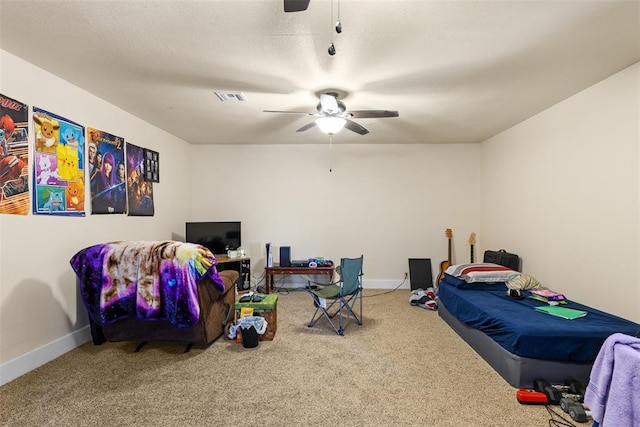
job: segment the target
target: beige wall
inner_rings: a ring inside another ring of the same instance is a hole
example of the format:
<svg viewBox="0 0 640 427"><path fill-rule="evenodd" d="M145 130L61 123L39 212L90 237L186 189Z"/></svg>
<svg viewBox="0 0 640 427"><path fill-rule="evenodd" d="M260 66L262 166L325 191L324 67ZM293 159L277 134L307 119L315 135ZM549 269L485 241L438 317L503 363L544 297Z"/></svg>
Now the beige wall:
<svg viewBox="0 0 640 427"><path fill-rule="evenodd" d="M540 280L543 285L565 293L570 298L635 321L640 322L640 63L624 70L483 143L482 158L482 203L479 240L487 247L505 247L524 256L524 270Z"/></svg>
<svg viewBox="0 0 640 427"><path fill-rule="evenodd" d="M113 240L144 239L151 240L170 239L173 233L182 233L190 202L190 178L187 167L188 145L182 141L68 83L5 52L0 50L0 93L34 106L43 108L84 125L104 130L123 137L134 144L160 151L161 182L154 185L155 217L129 217L121 215L102 215L79 217L0 215L0 365L3 383L15 365L6 363L22 356L28 360L25 365L47 361L46 353L62 352L76 341L86 339L86 322L86 313L78 298L74 275L69 265L69 258L80 249L94 243Z"/></svg>
<svg viewBox="0 0 640 427"><path fill-rule="evenodd" d="M477 230L475 207L479 202L479 145L341 145L338 133L330 151L328 139L311 145L192 146L192 160L194 167L193 194L190 221L242 220L242 239L252 259L253 274L258 280L264 270L266 241L275 246L274 258L277 262L279 246L291 246L292 257L296 259L320 256L338 261L342 257L364 256L364 287L397 287L408 270L408 258L431 258L435 275L441 261L447 258L446 228L453 228L455 260L468 262L469 251L467 241L470 233ZM216 194L224 193L224 201L211 196L214 192L203 184L216 181Z"/></svg>

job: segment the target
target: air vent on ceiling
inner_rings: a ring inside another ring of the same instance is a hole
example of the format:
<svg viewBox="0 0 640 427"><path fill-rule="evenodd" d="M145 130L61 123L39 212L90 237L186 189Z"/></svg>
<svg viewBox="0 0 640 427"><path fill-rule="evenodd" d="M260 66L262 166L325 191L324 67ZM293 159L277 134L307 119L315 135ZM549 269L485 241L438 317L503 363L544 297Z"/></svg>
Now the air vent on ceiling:
<svg viewBox="0 0 640 427"><path fill-rule="evenodd" d="M245 95L241 92L215 92L215 93L220 100L224 102L231 101L246 101L247 99Z"/></svg>

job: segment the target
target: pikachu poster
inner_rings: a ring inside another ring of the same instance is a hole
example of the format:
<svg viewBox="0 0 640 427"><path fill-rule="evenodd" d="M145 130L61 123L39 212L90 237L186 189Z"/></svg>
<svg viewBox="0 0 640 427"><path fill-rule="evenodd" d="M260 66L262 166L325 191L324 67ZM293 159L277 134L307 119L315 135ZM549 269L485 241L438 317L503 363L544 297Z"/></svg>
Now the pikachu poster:
<svg viewBox="0 0 640 427"><path fill-rule="evenodd" d="M28 180L28 105L0 94L0 214L12 214L27 215L29 211L30 199Z"/></svg>
<svg viewBox="0 0 640 427"><path fill-rule="evenodd" d="M34 214L85 216L85 190L84 157L85 135L84 127L67 119L41 109L34 106L32 115L35 146L33 173L34 188L33 209Z"/></svg>

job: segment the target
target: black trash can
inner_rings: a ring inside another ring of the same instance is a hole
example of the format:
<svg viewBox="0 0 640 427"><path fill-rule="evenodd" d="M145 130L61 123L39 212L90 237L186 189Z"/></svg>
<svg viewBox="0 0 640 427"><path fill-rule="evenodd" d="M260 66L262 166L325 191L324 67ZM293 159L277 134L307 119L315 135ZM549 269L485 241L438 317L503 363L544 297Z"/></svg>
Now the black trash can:
<svg viewBox="0 0 640 427"><path fill-rule="evenodd" d="M244 348L254 348L258 346L259 342L259 336L254 326L250 326L248 329L242 328L240 329L241 333L242 341Z"/></svg>

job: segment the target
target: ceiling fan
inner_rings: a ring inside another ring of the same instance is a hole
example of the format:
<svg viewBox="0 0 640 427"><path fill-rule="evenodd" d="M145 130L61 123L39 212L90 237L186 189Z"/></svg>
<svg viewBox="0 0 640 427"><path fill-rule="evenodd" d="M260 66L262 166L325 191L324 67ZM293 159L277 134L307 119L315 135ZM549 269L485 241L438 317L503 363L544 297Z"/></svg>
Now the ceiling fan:
<svg viewBox="0 0 640 427"><path fill-rule="evenodd" d="M308 8L310 1L311 0L284 0L284 11L287 12L295 12L304 11Z"/></svg>
<svg viewBox="0 0 640 427"><path fill-rule="evenodd" d="M338 99L338 94L335 92L324 92L319 95L320 99L316 107L317 113L289 111L265 110L263 112L307 115L317 117L316 120L305 125L298 129L297 132L305 131L314 127L318 126L322 132L332 135L340 131L343 127L361 135L369 133L369 129L350 119L396 117L400 116L398 111L388 110L354 110L348 111L344 103Z"/></svg>

